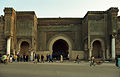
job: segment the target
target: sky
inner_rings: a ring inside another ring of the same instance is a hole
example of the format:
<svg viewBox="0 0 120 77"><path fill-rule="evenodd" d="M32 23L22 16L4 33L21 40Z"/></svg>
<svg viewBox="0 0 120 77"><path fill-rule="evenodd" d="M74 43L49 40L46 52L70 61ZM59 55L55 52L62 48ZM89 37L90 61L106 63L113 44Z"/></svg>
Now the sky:
<svg viewBox="0 0 120 77"><path fill-rule="evenodd" d="M65 18L65 17L69 18L70 17L77 17L79 18L84 17L88 10L89 11L105 11L109 9L111 7L118 7L119 10L120 8L120 0L0 0L0 15L4 15L3 9L6 7L11 7L13 8L17 11L35 11L36 14L38 18L45 18L49 17L47 18L56 17L54 18L58 17L62 17ZM119 17L120 16L120 12L118 12Z"/></svg>

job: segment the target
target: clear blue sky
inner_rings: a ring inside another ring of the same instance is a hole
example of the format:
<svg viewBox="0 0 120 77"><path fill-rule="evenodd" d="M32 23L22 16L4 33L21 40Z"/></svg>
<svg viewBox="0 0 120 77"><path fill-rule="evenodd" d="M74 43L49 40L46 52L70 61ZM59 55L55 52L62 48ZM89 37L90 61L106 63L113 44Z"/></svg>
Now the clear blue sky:
<svg viewBox="0 0 120 77"><path fill-rule="evenodd" d="M17 11L35 11L35 12L38 18L39 17L84 17L88 10L89 11L104 11L110 8L111 7L118 7L120 10L120 0L0 0L0 15L3 15L4 13L3 11L4 7L12 7ZM120 15L120 12L117 14Z"/></svg>

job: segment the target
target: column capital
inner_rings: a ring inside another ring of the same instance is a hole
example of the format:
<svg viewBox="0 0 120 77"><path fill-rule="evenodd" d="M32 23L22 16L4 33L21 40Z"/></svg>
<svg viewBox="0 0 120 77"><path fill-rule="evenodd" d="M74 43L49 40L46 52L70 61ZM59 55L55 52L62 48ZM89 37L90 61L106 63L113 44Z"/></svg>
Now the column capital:
<svg viewBox="0 0 120 77"><path fill-rule="evenodd" d="M115 34L114 32L112 35L112 38L116 38L117 36L116 32Z"/></svg>
<svg viewBox="0 0 120 77"><path fill-rule="evenodd" d="M11 40L12 36L8 36L5 38L9 39L10 38Z"/></svg>

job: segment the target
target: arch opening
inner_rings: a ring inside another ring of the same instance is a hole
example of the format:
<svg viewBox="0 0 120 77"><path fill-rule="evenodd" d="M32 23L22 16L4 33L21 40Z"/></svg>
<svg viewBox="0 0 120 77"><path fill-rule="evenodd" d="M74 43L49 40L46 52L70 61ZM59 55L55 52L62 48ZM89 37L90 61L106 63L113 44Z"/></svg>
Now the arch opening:
<svg viewBox="0 0 120 77"><path fill-rule="evenodd" d="M59 39L60 40L56 40L54 43L52 48L53 52L52 53L53 59L60 60L60 55L62 55L64 60L68 59L68 54L69 46L67 42L65 40Z"/></svg>
<svg viewBox="0 0 120 77"><path fill-rule="evenodd" d="M27 55L25 56L30 56L29 47L29 43L25 41L23 41L20 46L20 50L19 54L20 56Z"/></svg>
<svg viewBox="0 0 120 77"><path fill-rule="evenodd" d="M101 44L101 42L97 40L93 42L93 43L92 56L94 56L96 58L102 58L103 56L103 52Z"/></svg>

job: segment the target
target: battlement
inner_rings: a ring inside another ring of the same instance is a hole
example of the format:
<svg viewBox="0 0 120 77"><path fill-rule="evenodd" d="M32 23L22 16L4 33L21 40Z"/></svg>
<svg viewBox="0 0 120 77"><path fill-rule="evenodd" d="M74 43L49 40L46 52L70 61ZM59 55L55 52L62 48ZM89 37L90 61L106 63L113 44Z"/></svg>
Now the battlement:
<svg viewBox="0 0 120 77"><path fill-rule="evenodd" d="M4 9L4 13L7 14L11 14L15 12L15 10L13 8L9 7L5 7Z"/></svg>
<svg viewBox="0 0 120 77"><path fill-rule="evenodd" d="M107 10L105 11L88 11L84 17L85 19L88 15L89 14L107 14L109 11L109 13L112 12L110 13L116 12L116 13L120 10L116 7L112 7Z"/></svg>
<svg viewBox="0 0 120 77"><path fill-rule="evenodd" d="M119 11L118 7L112 7L107 10L109 12L118 12Z"/></svg>

